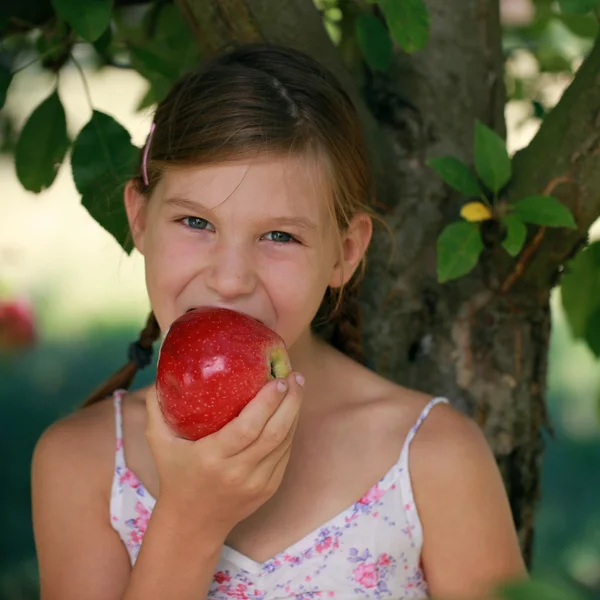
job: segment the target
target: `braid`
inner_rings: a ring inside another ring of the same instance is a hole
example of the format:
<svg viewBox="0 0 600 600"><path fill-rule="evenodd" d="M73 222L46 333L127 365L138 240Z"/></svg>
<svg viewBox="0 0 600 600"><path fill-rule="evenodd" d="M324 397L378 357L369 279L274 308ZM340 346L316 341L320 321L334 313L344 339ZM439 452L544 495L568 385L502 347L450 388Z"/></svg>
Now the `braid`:
<svg viewBox="0 0 600 600"><path fill-rule="evenodd" d="M330 340L331 345L361 364L365 364L365 357L362 339L362 313L358 296L358 285L355 283L344 292L335 315Z"/></svg>
<svg viewBox="0 0 600 600"><path fill-rule="evenodd" d="M160 334L160 329L153 312L150 312L146 324L137 341L130 344L128 354L129 362L121 368L87 398L81 407L85 407L93 404L105 398L114 392L119 389L128 389L131 385L138 370L147 366L151 361L153 350L153 344L158 338Z"/></svg>

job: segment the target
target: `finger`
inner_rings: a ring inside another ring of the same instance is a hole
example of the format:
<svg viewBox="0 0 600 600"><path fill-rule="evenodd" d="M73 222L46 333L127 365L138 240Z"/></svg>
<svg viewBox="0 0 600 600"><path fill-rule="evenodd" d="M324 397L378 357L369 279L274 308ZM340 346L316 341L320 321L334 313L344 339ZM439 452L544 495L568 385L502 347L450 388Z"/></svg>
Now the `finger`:
<svg viewBox="0 0 600 600"><path fill-rule="evenodd" d="M285 450L280 457L273 467L269 479L269 485L274 486L277 490L281 483L287 467L291 453L292 445L290 444Z"/></svg>
<svg viewBox="0 0 600 600"><path fill-rule="evenodd" d="M284 443L296 425L303 396L303 391L302 387L298 382L293 372L287 379L289 390L285 397L277 409L269 419L258 437L244 452L246 454L245 459L251 463L260 461L279 446Z"/></svg>
<svg viewBox="0 0 600 600"><path fill-rule="evenodd" d="M213 435L218 442L225 457L234 456L255 442L267 422L281 404L287 393L289 386L287 382L281 379L269 381L244 408L238 416Z"/></svg>
<svg viewBox="0 0 600 600"><path fill-rule="evenodd" d="M297 417L284 442L259 462L254 469L251 478L260 483L261 488L269 485L277 477L277 488L281 480L282 472L287 465L291 453L292 443L298 420Z"/></svg>

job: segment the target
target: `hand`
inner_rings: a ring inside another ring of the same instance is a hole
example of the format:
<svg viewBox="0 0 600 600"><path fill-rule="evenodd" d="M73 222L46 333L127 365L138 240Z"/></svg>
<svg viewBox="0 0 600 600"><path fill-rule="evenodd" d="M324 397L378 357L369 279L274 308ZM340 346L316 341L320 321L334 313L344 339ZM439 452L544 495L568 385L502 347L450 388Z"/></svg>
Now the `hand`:
<svg viewBox="0 0 600 600"><path fill-rule="evenodd" d="M236 524L251 514L274 494L280 484L289 459L292 440L296 428L302 397L302 376L291 373L286 380L276 379L267 383L238 416L220 430L197 441L185 440L175 435L166 424L159 407L155 385L150 389L146 397L148 417L146 436L155 461L159 479L159 501L162 506L170 506L187 520L200 520L224 538Z"/></svg>

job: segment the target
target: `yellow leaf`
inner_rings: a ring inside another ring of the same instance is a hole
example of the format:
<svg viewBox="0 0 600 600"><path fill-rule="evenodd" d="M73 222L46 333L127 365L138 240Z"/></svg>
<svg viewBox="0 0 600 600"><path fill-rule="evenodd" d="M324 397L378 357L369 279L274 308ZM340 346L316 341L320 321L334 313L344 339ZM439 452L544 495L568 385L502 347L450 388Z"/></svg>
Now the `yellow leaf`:
<svg viewBox="0 0 600 600"><path fill-rule="evenodd" d="M487 206L479 202L471 202L464 205L461 210L461 216L466 220L470 222L478 222L488 220L492 218L492 212Z"/></svg>

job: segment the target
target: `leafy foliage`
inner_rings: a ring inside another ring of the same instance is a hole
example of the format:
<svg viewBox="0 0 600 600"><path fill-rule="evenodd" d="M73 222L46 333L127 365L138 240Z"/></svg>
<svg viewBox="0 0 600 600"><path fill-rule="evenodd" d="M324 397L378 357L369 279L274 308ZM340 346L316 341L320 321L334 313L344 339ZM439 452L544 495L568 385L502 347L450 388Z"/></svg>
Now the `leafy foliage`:
<svg viewBox="0 0 600 600"><path fill-rule="evenodd" d="M146 4L135 19L131 13L115 7L111 0L52 0L55 15L50 21L26 37L10 41L15 49L12 62L18 64L20 52L34 54L46 68L58 76L71 59L76 63L72 51L74 44L88 43L94 50L99 64L124 66L134 69L148 80L148 91L138 104L138 109L147 108L163 99L174 82L200 60L197 45L181 13L174 5L156 2ZM15 165L18 178L25 189L38 193L51 186L70 149L73 177L83 205L94 219L124 247L128 228L122 200L123 185L134 174L141 150L131 143L129 132L111 117L94 110L92 98L88 98L93 115L77 136L72 148L67 131L65 111L56 90L31 113L19 135L15 151ZM14 72L2 66L0 70L0 105L3 104Z"/></svg>
<svg viewBox="0 0 600 600"><path fill-rule="evenodd" d="M430 20L428 11L426 6L422 0L379 0L378 3L384 15L393 39L407 52L413 52L422 48L426 45L429 37Z"/></svg>
<svg viewBox="0 0 600 600"><path fill-rule="evenodd" d="M65 112L56 90L47 98L32 112L22 130L15 152L15 164L18 177L24 188L33 192L38 193L52 184L56 176L57 170L63 161L70 143L68 138Z"/></svg>
<svg viewBox="0 0 600 600"><path fill-rule="evenodd" d="M555 198L543 195L537 195L524 198L515 203L513 207L514 215L526 223L530 223L542 226L576 228L576 226L573 216L569 210Z"/></svg>
<svg viewBox="0 0 600 600"><path fill-rule="evenodd" d="M518 255L522 249L527 237L527 228L523 221L516 215L512 214L506 214L501 220L506 228L506 236L502 243L503 247L510 256L514 257Z"/></svg>
<svg viewBox="0 0 600 600"><path fill-rule="evenodd" d="M5 67L0 64L0 109L4 106L8 89L12 78L12 73Z"/></svg>
<svg viewBox="0 0 600 600"><path fill-rule="evenodd" d="M52 0L52 5L58 16L65 20L80 37L87 41L92 42L97 41L108 27L111 19L112 0Z"/></svg>
<svg viewBox="0 0 600 600"><path fill-rule="evenodd" d="M512 583L501 586L500 591L500 596L506 600L582 600L582 596L572 590L549 583L538 581L528 581L521 583Z"/></svg>
<svg viewBox="0 0 600 600"><path fill-rule="evenodd" d="M508 59L506 74L507 86L510 99L529 102L531 106L531 115L542 120L552 107L552 102L544 92L544 84L551 78L558 76L570 76L574 73L578 63L578 58L587 52L599 32L598 12L600 5L599 0L530 0L533 7L532 18L516 24L509 23L504 29L503 36L504 48ZM526 70L513 66L513 57L523 57L524 53L532 64Z"/></svg>
<svg viewBox="0 0 600 600"><path fill-rule="evenodd" d="M495 193L499 192L511 177L511 164L504 141L497 133L478 121L476 124L475 135L475 167L478 175L488 189Z"/></svg>
<svg viewBox="0 0 600 600"><path fill-rule="evenodd" d="M387 71L393 59L393 45L386 29L382 21L370 13L365 13L358 16L355 21L357 41L367 63L373 70Z"/></svg>
<svg viewBox="0 0 600 600"><path fill-rule="evenodd" d="M483 192L478 180L476 176L467 165L455 157L441 157L430 159L427 163L430 167L434 169L437 173L446 183L466 197L480 196Z"/></svg>
<svg viewBox="0 0 600 600"><path fill-rule="evenodd" d="M128 233L128 223L123 202L124 185L133 177L136 164L139 158L139 149L131 144L129 132L110 116L95 110L91 119L80 132L73 146L71 161L74 181L77 189L82 196L82 204L96 221L114 236L125 250Z"/></svg>
<svg viewBox="0 0 600 600"><path fill-rule="evenodd" d="M576 224L570 211L554 197L542 195L527 197L509 205L499 199L499 194L509 182L512 174L512 166L505 143L499 135L478 120L475 124L474 152L475 158L475 172L456 157L431 158L427 164L449 185L467 198L480 195L482 202L469 201L462 206L460 214L467 224L455 223L448 226L440 233L438 240L438 281L444 282L467 274L475 267L484 248L483 244L475 243L472 238L459 246L459 234L472 236L475 228L481 241L480 223L491 220L499 221L505 227L505 234L500 246L512 257L518 257L527 238L527 223L541 226L575 228ZM480 181L488 191L486 196Z"/></svg>
<svg viewBox="0 0 600 600"><path fill-rule="evenodd" d="M586 341L596 356L600 357L600 241L593 243L578 254L568 265L562 282L561 293L562 302L573 336L578 339Z"/></svg>
<svg viewBox="0 0 600 600"><path fill-rule="evenodd" d="M457 278L471 271L475 266L484 247L480 230L477 223L465 221L452 223L444 228L437 241L438 259L438 278L441 283Z"/></svg>

